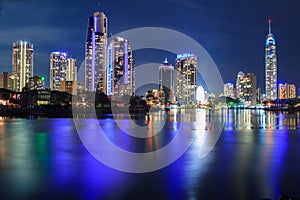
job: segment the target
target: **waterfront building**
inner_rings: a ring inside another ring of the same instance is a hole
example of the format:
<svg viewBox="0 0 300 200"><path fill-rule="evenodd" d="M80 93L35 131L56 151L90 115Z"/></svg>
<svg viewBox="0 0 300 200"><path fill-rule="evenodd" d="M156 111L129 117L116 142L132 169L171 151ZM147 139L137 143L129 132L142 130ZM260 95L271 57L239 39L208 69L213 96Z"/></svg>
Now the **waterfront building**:
<svg viewBox="0 0 300 200"><path fill-rule="evenodd" d="M196 103L196 99L197 77L197 57L193 54L186 53L184 54L177 55L176 62L176 95L177 101L181 104L194 104Z"/></svg>
<svg viewBox="0 0 300 200"><path fill-rule="evenodd" d="M249 105L254 106L257 104L257 89L256 76L252 73L248 73L246 76L243 72L239 72L238 75L237 84L238 94L240 99L244 101L245 105Z"/></svg>
<svg viewBox="0 0 300 200"><path fill-rule="evenodd" d="M20 92L21 92L24 87L29 83L29 78L33 76L33 69L34 65L33 58L33 53L34 51L33 46L34 45L29 42L25 41L18 41L13 43L12 58L12 73L16 82L14 86L13 90Z"/></svg>
<svg viewBox="0 0 300 200"><path fill-rule="evenodd" d="M235 89L233 84L231 83L225 83L224 86L224 96L226 97L235 98L236 94L235 96Z"/></svg>
<svg viewBox="0 0 300 200"><path fill-rule="evenodd" d="M243 97L242 91L241 84L240 84L243 79L245 76L245 75L241 70L239 73L238 71L236 82L236 96L237 98L241 98L242 95Z"/></svg>
<svg viewBox="0 0 300 200"><path fill-rule="evenodd" d="M174 67L172 64L168 63L168 61L166 58L165 61L159 67L159 89L163 91L164 92L165 102L163 103L171 102L169 103L174 103L174 88L175 90L174 84L175 72Z"/></svg>
<svg viewBox="0 0 300 200"><path fill-rule="evenodd" d="M265 53L265 82L266 94L266 98L269 100L275 100L277 97L277 56L276 43L274 35L271 32L271 20L269 20L269 33L268 33L266 38Z"/></svg>
<svg viewBox="0 0 300 200"><path fill-rule="evenodd" d="M114 96L114 98L120 97L126 95L130 95L130 96L134 93L135 89L135 66L131 46L128 40L120 37L114 37L109 43L107 50L107 57L106 80L106 92L107 96Z"/></svg>
<svg viewBox="0 0 300 200"><path fill-rule="evenodd" d="M296 86L294 84L286 83L284 84L279 84L279 86L278 91L279 89L278 99L285 99L296 98Z"/></svg>
<svg viewBox="0 0 300 200"><path fill-rule="evenodd" d="M107 42L108 20L103 12L95 12L93 16L89 17L87 34L85 46L85 91L94 91L97 89L102 92L106 93L106 76Z"/></svg>
<svg viewBox="0 0 300 200"><path fill-rule="evenodd" d="M60 89L60 82L62 81L66 81L67 75L67 53L61 52L52 52L50 55L50 90L54 90L59 91Z"/></svg>

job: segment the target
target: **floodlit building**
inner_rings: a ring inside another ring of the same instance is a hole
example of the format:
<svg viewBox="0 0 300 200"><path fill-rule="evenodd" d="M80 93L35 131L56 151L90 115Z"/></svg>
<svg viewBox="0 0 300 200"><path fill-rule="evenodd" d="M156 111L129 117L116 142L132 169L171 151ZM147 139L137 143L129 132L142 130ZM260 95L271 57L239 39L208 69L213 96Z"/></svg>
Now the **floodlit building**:
<svg viewBox="0 0 300 200"><path fill-rule="evenodd" d="M181 104L194 104L196 103L196 99L197 77L197 57L193 54L186 53L184 54L177 55L176 62L176 95L177 101Z"/></svg>
<svg viewBox="0 0 300 200"><path fill-rule="evenodd" d="M165 61L159 67L159 89L162 90L163 90L165 97L165 103L170 102L170 103L174 103L174 88L175 90L174 84L175 72L174 67L172 64L168 63L168 61L166 58Z"/></svg>
<svg viewBox="0 0 300 200"><path fill-rule="evenodd" d="M66 76L66 81L77 81L77 70L76 59L72 58L67 58Z"/></svg>
<svg viewBox="0 0 300 200"><path fill-rule="evenodd" d="M278 98L281 99L285 99L296 98L296 86L294 84L286 83L284 84L279 84L279 89L278 87L279 93Z"/></svg>
<svg viewBox="0 0 300 200"><path fill-rule="evenodd" d="M256 76L252 73L248 73L246 76L244 73L240 72L238 74L237 85L237 89L239 98L244 101L245 105L249 105L254 106L257 104L257 89Z"/></svg>
<svg viewBox="0 0 300 200"><path fill-rule="evenodd" d="M120 97L126 95L130 95L130 96L134 93L135 89L135 67L132 50L129 41L123 38L119 37L114 37L110 42L107 49L107 57L106 80L106 94L109 96Z"/></svg>
<svg viewBox="0 0 300 200"><path fill-rule="evenodd" d="M85 48L85 91L94 91L97 89L105 93L106 93L106 74L107 44L107 40L108 20L103 12L95 12L93 16L89 17Z"/></svg>
<svg viewBox="0 0 300 200"><path fill-rule="evenodd" d="M266 94L266 98L269 100L275 100L277 97L277 56L276 43L274 35L271 32L271 20L269 20L269 32L266 38L265 55L265 80Z"/></svg>
<svg viewBox="0 0 300 200"><path fill-rule="evenodd" d="M61 52L52 52L50 55L50 90L60 91L60 82L62 81L66 81L67 75L67 53Z"/></svg>
<svg viewBox="0 0 300 200"><path fill-rule="evenodd" d="M34 45L29 42L25 41L18 41L13 43L12 58L12 73L16 82L15 86L13 90L21 92L24 87L29 83L29 78L33 76L33 69L34 65L33 58L33 53L34 51L33 46Z"/></svg>
<svg viewBox="0 0 300 200"><path fill-rule="evenodd" d="M236 94L235 96L235 89L233 84L231 83L225 83L224 86L224 96L227 97L235 98Z"/></svg>

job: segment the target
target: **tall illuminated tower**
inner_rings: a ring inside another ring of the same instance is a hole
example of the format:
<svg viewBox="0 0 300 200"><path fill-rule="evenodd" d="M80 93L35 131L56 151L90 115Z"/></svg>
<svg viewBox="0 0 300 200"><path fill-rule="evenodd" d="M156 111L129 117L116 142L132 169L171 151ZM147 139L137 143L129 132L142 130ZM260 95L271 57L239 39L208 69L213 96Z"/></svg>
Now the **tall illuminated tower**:
<svg viewBox="0 0 300 200"><path fill-rule="evenodd" d="M30 43L26 41L18 41L14 43L13 42L12 62L12 70L14 78L17 82L14 87L13 90L18 91L22 91L22 89L27 85L25 84L29 84L29 78L33 76L33 44Z"/></svg>
<svg viewBox="0 0 300 200"><path fill-rule="evenodd" d="M109 96L115 95L115 97L119 96L128 95L132 95L135 90L135 66L131 46L128 40L120 37L114 37L109 43L107 50L107 58L106 81L106 94Z"/></svg>
<svg viewBox="0 0 300 200"><path fill-rule="evenodd" d="M276 46L276 42L274 36L271 32L271 20L268 21L269 25L269 32L266 38L265 55L265 82L266 94L266 98L270 100L274 100L277 99L277 59Z"/></svg>
<svg viewBox="0 0 300 200"><path fill-rule="evenodd" d="M85 91L94 91L97 89L105 93L106 93L106 56L107 56L106 52L107 48L107 36L108 22L107 18L103 12L95 12L93 16L89 17L87 34L85 48L86 46L86 50L85 55L86 56L85 63Z"/></svg>
<svg viewBox="0 0 300 200"><path fill-rule="evenodd" d="M176 93L177 101L181 104L192 104L196 103L196 99L197 77L197 58L194 54L190 54L186 53L186 54L177 55L176 62Z"/></svg>
<svg viewBox="0 0 300 200"><path fill-rule="evenodd" d="M52 52L50 55L50 89L59 91L60 89L60 85L61 81L66 81L67 75L67 54L63 52Z"/></svg>

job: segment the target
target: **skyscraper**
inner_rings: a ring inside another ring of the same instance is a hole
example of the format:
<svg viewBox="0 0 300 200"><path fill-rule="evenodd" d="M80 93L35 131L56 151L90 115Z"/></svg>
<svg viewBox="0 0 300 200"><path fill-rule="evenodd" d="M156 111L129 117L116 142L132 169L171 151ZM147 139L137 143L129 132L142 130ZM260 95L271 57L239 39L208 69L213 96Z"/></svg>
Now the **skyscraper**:
<svg viewBox="0 0 300 200"><path fill-rule="evenodd" d="M237 98L241 98L242 94L243 96L242 91L241 84L240 84L243 79L245 75L241 70L237 75L236 86L236 94Z"/></svg>
<svg viewBox="0 0 300 200"><path fill-rule="evenodd" d="M239 98L244 101L245 105L249 106L250 105L255 106L257 102L257 91L256 76L252 73L248 73L246 76L243 72L239 72L238 75L236 86L239 94Z"/></svg>
<svg viewBox="0 0 300 200"><path fill-rule="evenodd" d="M14 88L13 89L13 90L18 91L22 91L23 87L25 87L29 82L29 78L33 76L33 63L34 65L33 58L33 44L30 43L26 41L18 41L14 43L13 42L12 62L12 67L13 75L17 83L16 83Z"/></svg>
<svg viewBox="0 0 300 200"><path fill-rule="evenodd" d="M172 64L168 63L168 61L166 58L165 61L159 67L159 87L161 91L162 89L165 95L165 104L168 100L170 103L174 103L174 78L175 78L174 74L175 72L174 67Z"/></svg>
<svg viewBox="0 0 300 200"><path fill-rule="evenodd" d="M176 62L176 93L177 101L182 104L192 104L196 103L196 99L197 77L197 58L194 54L190 54L186 53L186 54L177 55Z"/></svg>
<svg viewBox="0 0 300 200"><path fill-rule="evenodd" d="M67 75L66 71L67 69L67 54L63 52L52 52L50 55L50 89L59 91L60 89L60 81L66 81Z"/></svg>
<svg viewBox="0 0 300 200"><path fill-rule="evenodd" d="M271 20L269 20L269 33L268 33L266 38L265 55L265 82L266 94L266 98L270 100L273 100L277 99L277 59L276 46L276 42L274 36L271 32Z"/></svg>
<svg viewBox="0 0 300 200"><path fill-rule="evenodd" d="M85 56L86 56L85 63L85 91L94 91L97 89L105 93L106 93L106 64L107 36L108 22L107 18L103 12L95 12L93 16L89 17L87 34L85 48L86 49Z"/></svg>
<svg viewBox="0 0 300 200"><path fill-rule="evenodd" d="M109 96L115 95L115 97L119 96L128 95L132 95L135 90L135 69L133 55L132 51L131 46L128 40L120 37L114 37L110 42L107 49L107 58L106 81L106 94Z"/></svg>
<svg viewBox="0 0 300 200"><path fill-rule="evenodd" d="M72 58L67 58L66 76L66 81L77 81L77 72L76 59Z"/></svg>

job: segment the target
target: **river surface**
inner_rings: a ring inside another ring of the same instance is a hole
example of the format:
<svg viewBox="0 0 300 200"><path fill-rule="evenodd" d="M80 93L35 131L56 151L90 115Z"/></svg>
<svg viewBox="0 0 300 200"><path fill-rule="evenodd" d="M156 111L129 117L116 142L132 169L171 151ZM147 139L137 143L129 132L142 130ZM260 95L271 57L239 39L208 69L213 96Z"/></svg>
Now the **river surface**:
<svg viewBox="0 0 300 200"><path fill-rule="evenodd" d="M188 150L178 159L173 163L159 170L146 173L126 173L111 168L102 163L92 156L82 142L72 119L56 118L25 119L21 118L0 118L0 199L262 199L266 198L275 199L282 195L300 196L300 132L299 113L270 112L250 110L225 110L217 114L223 122L223 129L216 143L206 156L199 156L200 149L196 139ZM170 143L174 138L181 121L190 122L191 131L196 135L209 134L209 112L203 111L196 111L196 113L169 113L165 123L157 135L143 139L131 138L119 129L115 120L126 125L132 118L120 115L97 120L108 138L115 144L128 151L139 153L155 151ZM157 130L164 121L161 117L162 113L155 113L148 116L139 116L133 117L135 124L145 128L150 136ZM81 125L89 128L86 133L80 133L88 136L93 129L92 121L88 118L81 121ZM125 159L110 154L109 148L102 153L121 163Z"/></svg>

